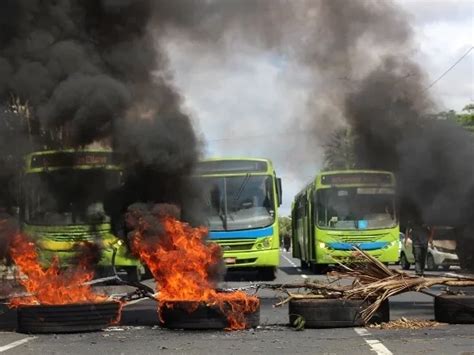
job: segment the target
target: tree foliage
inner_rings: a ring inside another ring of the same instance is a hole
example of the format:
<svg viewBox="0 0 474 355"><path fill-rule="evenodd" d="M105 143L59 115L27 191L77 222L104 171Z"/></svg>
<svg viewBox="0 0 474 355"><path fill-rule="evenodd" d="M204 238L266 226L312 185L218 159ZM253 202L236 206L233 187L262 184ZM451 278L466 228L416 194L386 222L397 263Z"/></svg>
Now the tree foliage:
<svg viewBox="0 0 474 355"><path fill-rule="evenodd" d="M354 136L349 128L343 128L334 132L327 143L324 146L324 158L325 170L344 170L356 168L356 161L354 141L355 141Z"/></svg>
<svg viewBox="0 0 474 355"><path fill-rule="evenodd" d="M279 219L279 225L280 235L282 236L286 234L291 235L291 218L286 216L280 216Z"/></svg>

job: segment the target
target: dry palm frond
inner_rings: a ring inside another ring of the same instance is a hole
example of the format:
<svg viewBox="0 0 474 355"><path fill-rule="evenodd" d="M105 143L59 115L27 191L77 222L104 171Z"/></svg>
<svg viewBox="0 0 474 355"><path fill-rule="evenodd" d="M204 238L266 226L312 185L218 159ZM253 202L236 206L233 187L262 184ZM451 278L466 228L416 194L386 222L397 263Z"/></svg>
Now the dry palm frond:
<svg viewBox="0 0 474 355"><path fill-rule="evenodd" d="M374 300L368 307L361 312L361 316L365 321L369 320L383 302L390 297L405 292L414 291L427 293L427 289L434 285L459 286L474 286L474 279L449 277L439 277L427 278L415 276L396 270L391 270L378 260L365 252L359 250L360 256L364 261L350 266L344 266L342 271L332 273L339 277L349 277L354 278L351 288L344 292L344 298L361 299L369 299Z"/></svg>

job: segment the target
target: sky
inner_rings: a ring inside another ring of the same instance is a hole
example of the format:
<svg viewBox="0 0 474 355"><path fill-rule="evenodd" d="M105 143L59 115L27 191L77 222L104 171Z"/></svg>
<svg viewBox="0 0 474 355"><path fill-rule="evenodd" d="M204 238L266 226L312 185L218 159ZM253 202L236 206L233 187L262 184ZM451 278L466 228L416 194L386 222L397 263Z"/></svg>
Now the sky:
<svg viewBox="0 0 474 355"><path fill-rule="evenodd" d="M222 57L198 51L193 42L177 42L169 42L166 47L169 56L172 76L175 84L182 94L184 109L191 115L196 131L204 144L204 157L243 156L265 157L272 160L278 174L283 180L283 204L280 210L284 216L289 214L292 199L297 192L322 169L322 151L306 141L307 137L304 131L293 118L304 113L303 107L307 101L307 84L308 76L302 69L292 67L279 57L271 53L262 53L249 48L237 47L232 56ZM474 45L474 2L469 0L395 0L409 14L415 34L416 50L412 56L425 70L430 83L434 81ZM474 49L466 58L429 89L439 110L453 109L459 111L467 104L474 102ZM300 159L299 151L312 159ZM290 135L294 139L285 139Z"/></svg>

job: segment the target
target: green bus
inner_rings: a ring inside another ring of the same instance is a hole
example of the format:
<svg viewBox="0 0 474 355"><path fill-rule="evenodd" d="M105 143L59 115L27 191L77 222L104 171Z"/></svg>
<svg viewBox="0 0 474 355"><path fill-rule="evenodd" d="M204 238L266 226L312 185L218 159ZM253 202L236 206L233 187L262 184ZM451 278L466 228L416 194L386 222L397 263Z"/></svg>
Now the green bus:
<svg viewBox="0 0 474 355"><path fill-rule="evenodd" d="M347 170L345 171L330 171L322 172L301 191L297 194L292 204L292 227L293 257L300 259L302 268L311 268L313 272L319 273L325 270L331 264L349 262L358 257L356 247L370 254L385 263L396 263L399 258L399 224L396 212L395 193L395 178L393 174L385 171L365 170Z"/></svg>
<svg viewBox="0 0 474 355"><path fill-rule="evenodd" d="M278 219L278 208L282 202L281 180L277 177L271 161L266 159L246 158L229 158L227 159L211 159L199 162L195 174L201 187L204 198L205 217L209 230L210 240L217 243L222 247L226 266L230 269L257 269L261 279L269 280L274 278L280 255Z"/></svg>
<svg viewBox="0 0 474 355"><path fill-rule="evenodd" d="M47 265L54 254L59 257L62 265L68 265L77 254L77 245L84 242L98 243L101 253L97 272L112 268L113 262L117 269L127 272L129 279L136 280L144 273L144 269L139 261L131 255L124 241L112 232L112 222L104 207L108 195L122 184L122 165L119 155L107 149L82 149L80 150L64 150L38 151L26 156L24 169L21 180L20 219L22 230L36 241L42 263Z"/></svg>

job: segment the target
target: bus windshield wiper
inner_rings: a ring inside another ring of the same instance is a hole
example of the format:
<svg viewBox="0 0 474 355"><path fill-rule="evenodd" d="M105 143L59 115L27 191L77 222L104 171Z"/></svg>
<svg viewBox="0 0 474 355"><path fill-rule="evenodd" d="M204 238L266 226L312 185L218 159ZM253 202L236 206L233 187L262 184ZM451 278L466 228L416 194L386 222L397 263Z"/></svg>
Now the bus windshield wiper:
<svg viewBox="0 0 474 355"><path fill-rule="evenodd" d="M242 193L248 182L250 178L250 173L247 173L243 181L236 194L234 194L233 200L235 201L239 200Z"/></svg>

